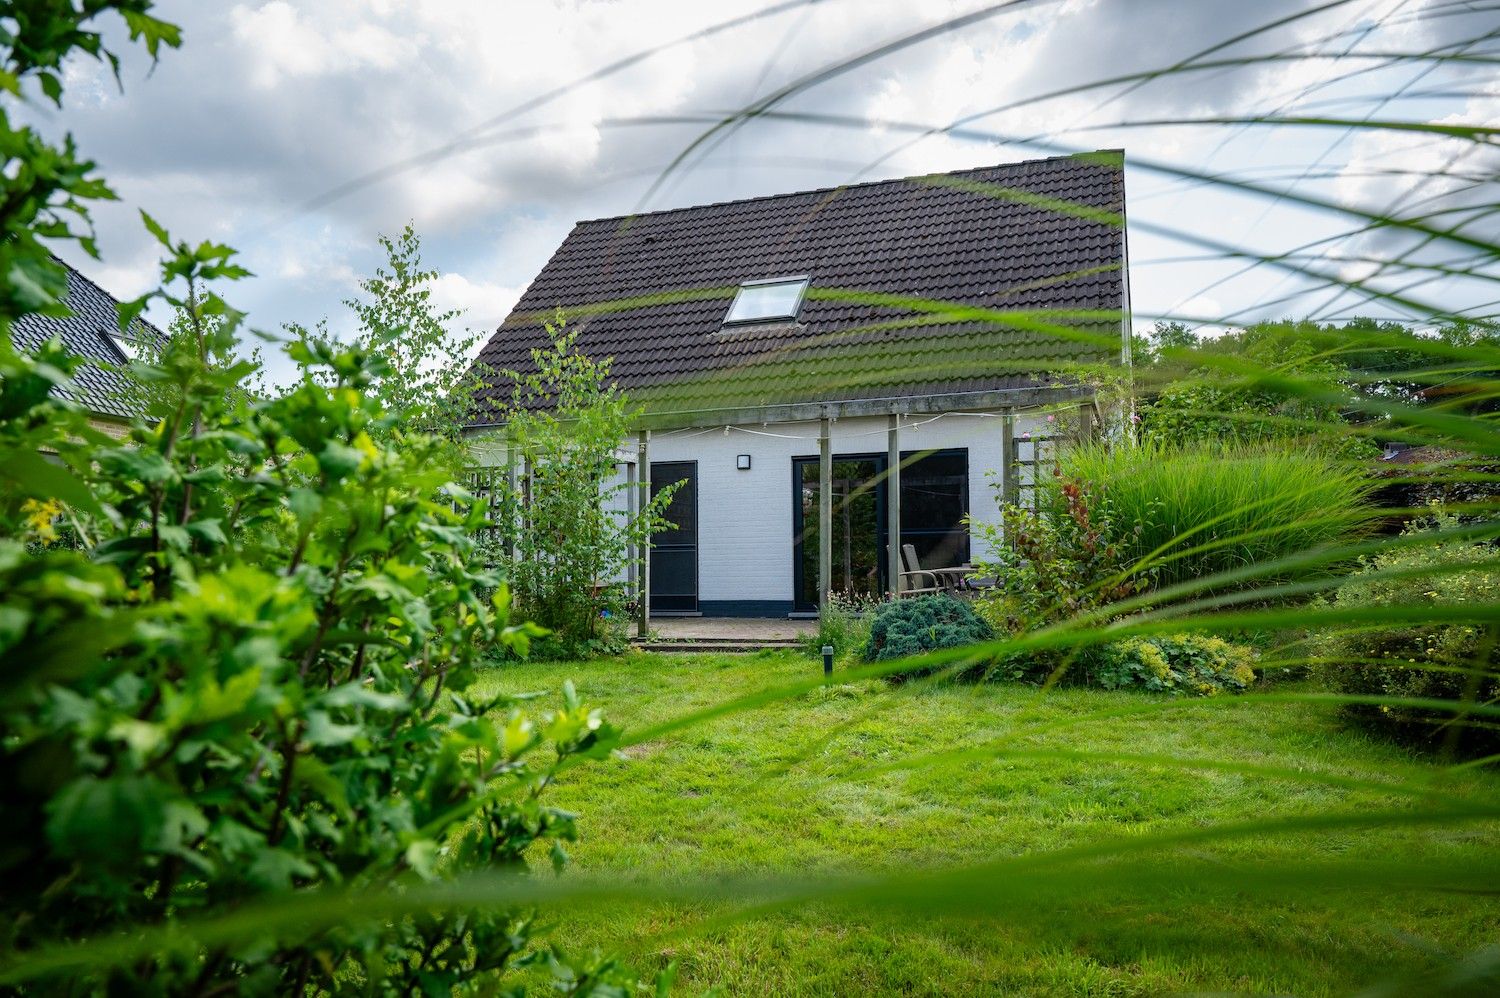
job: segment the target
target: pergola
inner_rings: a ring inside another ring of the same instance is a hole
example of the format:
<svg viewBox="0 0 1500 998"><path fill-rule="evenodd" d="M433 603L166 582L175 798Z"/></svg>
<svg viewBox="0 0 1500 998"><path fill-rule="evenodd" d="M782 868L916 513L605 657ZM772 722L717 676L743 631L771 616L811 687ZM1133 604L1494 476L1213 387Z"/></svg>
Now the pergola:
<svg viewBox="0 0 1500 998"><path fill-rule="evenodd" d="M1014 460L1015 414L1036 407L1078 404L1081 436L1092 435L1095 392L1086 386L1051 386L881 398L734 407L648 413L638 422L636 463L627 466L633 514L650 502L650 447L652 431L687 429L756 423L819 422L819 517L818 588L820 611L829 600L832 575L832 423L843 418L886 416L888 422L887 574L894 586L902 571L900 529L900 418L904 416L972 412L998 413L1001 417L1002 450L1001 487L1005 501L1014 501L1020 488ZM637 600L637 632L642 639L648 635L650 611L650 542L634 552L638 566L633 583Z"/></svg>

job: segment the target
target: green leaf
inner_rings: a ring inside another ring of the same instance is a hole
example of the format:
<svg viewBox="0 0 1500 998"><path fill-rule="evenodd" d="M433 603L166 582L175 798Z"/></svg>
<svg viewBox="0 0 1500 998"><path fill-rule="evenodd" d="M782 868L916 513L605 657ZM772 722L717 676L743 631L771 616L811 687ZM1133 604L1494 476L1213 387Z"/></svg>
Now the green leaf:
<svg viewBox="0 0 1500 998"><path fill-rule="evenodd" d="M161 524L157 529L158 536L165 545L180 552L186 552L192 545L192 536L186 528L173 524Z"/></svg>
<svg viewBox="0 0 1500 998"><path fill-rule="evenodd" d="M270 848L257 853L247 868L246 875L253 884L270 891L284 891L290 889L294 878L311 878L317 873L313 866L290 851L278 848Z"/></svg>
<svg viewBox="0 0 1500 998"><path fill-rule="evenodd" d="M331 439L318 454L318 463L328 477L335 481L339 481L351 475L358 470L365 457L364 453L353 447Z"/></svg>
<svg viewBox="0 0 1500 998"><path fill-rule="evenodd" d="M419 839L409 844L404 853L405 862L422 880L435 881L437 862L440 854L438 844L430 839Z"/></svg>
<svg viewBox="0 0 1500 998"><path fill-rule="evenodd" d="M148 293L137 298L116 303L118 326L121 332L128 332L149 302L152 296Z"/></svg>
<svg viewBox="0 0 1500 998"><path fill-rule="evenodd" d="M48 72L37 73L38 82L43 92L56 106L61 107L63 90L61 82L55 74Z"/></svg>
<svg viewBox="0 0 1500 998"><path fill-rule="evenodd" d="M0 476L13 482L27 495L37 498L56 498L77 509L95 516L103 516L103 510L87 486L62 464L48 459L33 451L21 449L0 455Z"/></svg>
<svg viewBox="0 0 1500 998"><path fill-rule="evenodd" d="M160 46L164 44L172 48L180 47L182 40L181 29L178 25L162 20L144 12L128 9L120 11L129 30L131 41L140 40L144 42L148 53L154 61L158 58Z"/></svg>
<svg viewBox="0 0 1500 998"><path fill-rule="evenodd" d="M321 511L323 501L321 495L315 490L305 487L298 487L291 490L288 496L288 505L294 515L305 524L315 519Z"/></svg>
<svg viewBox="0 0 1500 998"><path fill-rule="evenodd" d="M189 534L202 540L218 545L228 545L228 539L222 528L221 522L217 519L204 519L190 522L186 528Z"/></svg>
<svg viewBox="0 0 1500 998"><path fill-rule="evenodd" d="M145 210L139 210L144 225L162 246L171 249L171 242L168 232L150 215Z"/></svg>
<svg viewBox="0 0 1500 998"><path fill-rule="evenodd" d="M307 722L303 737L311 745L322 747L336 746L351 743L363 733L361 726L356 724L340 724L333 721L327 712L315 710L307 713Z"/></svg>
<svg viewBox="0 0 1500 998"><path fill-rule="evenodd" d="M100 466L109 472L147 484L161 484L173 480L177 473L170 461L160 453L154 450L131 447L119 447L99 455Z"/></svg>
<svg viewBox="0 0 1500 998"><path fill-rule="evenodd" d="M294 784L308 788L315 792L341 816L347 817L352 814L344 785L322 761L315 756L305 755L299 757L294 772Z"/></svg>
<svg viewBox="0 0 1500 998"><path fill-rule="evenodd" d="M406 709L411 703L406 697L380 692L370 688L359 682L352 682L335 687L321 697L319 702L333 708L356 706L364 706L380 711L394 711Z"/></svg>
<svg viewBox="0 0 1500 998"><path fill-rule="evenodd" d="M230 717L240 712L251 702L260 686L262 675L261 669L252 667L235 674L221 685L209 677L204 685L191 693L191 708L186 718L189 723L203 724Z"/></svg>
<svg viewBox="0 0 1500 998"><path fill-rule="evenodd" d="M55 849L64 857L130 868L145 845L154 839L167 814L167 803L172 795L166 786L150 777L120 776L105 778L85 776L66 786L48 803L46 832Z"/></svg>

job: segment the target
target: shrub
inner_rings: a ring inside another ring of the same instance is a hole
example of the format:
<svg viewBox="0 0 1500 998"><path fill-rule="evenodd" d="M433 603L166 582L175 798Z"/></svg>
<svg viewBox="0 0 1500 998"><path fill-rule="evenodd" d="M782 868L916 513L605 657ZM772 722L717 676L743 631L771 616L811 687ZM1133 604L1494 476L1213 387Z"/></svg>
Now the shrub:
<svg viewBox="0 0 1500 998"><path fill-rule="evenodd" d="M1070 618L1134 594L1144 587L1144 580L1129 577L1121 543L1116 538L1108 506L1093 494L1089 485L1059 477L1048 484L1048 508L1041 513L1014 506L1003 507L1001 525L975 524L976 531L990 553L977 564L976 574L995 578L995 587L982 593L977 602L980 614L1000 632L1015 634Z"/></svg>
<svg viewBox="0 0 1500 998"><path fill-rule="evenodd" d="M941 649L959 647L991 639L995 635L990 626L977 616L966 602L945 594L931 594L888 602L879 606L874 613L864 654L866 661L889 661Z"/></svg>
<svg viewBox="0 0 1500 998"><path fill-rule="evenodd" d="M1206 443L1177 449L1150 443L1134 447L1081 446L1062 455L1059 480L1047 487L1050 507L1066 509L1068 481L1087 482L1090 499L1108 509L1121 552L1138 578L1160 587L1201 579L1357 537L1374 523L1373 484L1360 466L1309 450L1232 449ZM1289 570L1245 583L1258 586L1287 581L1304 573Z"/></svg>
<svg viewBox="0 0 1500 998"><path fill-rule="evenodd" d="M616 584L632 563L634 548L671 524L663 517L679 485L653 489L653 496L634 517L628 511L627 482L610 483L618 464L618 451L633 425L634 414L623 392L609 379L610 360L592 360L577 349L577 331L568 331L561 314L547 324L550 346L532 351L533 372L502 372L513 384L513 396L503 413L513 460L519 460L521 473L513 484L506 477L496 482L504 536L514 539L515 557L508 564L519 611L551 632L538 650L550 657L584 657L621 650L626 601L624 588Z"/></svg>
<svg viewBox="0 0 1500 998"><path fill-rule="evenodd" d="M878 598L849 593L831 593L827 603L820 612L818 632L803 639L803 646L811 654L820 656L822 647L832 645L837 657L856 656L862 654L869 640L872 618L882 604Z"/></svg>
<svg viewBox="0 0 1500 998"><path fill-rule="evenodd" d="M1500 695L1500 649L1482 626L1465 623L1375 626L1326 633L1313 644L1317 674L1331 691L1350 695L1494 703ZM1492 603L1500 596L1500 566L1494 546L1462 540L1436 540L1416 547L1394 547L1367 560L1359 571L1339 587L1332 599L1339 607L1470 606ZM1350 716L1377 729L1428 745L1441 745L1449 735L1453 712L1384 704L1357 704L1345 708ZM1500 729L1491 722L1470 719L1460 741L1465 747L1492 751L1500 746ZM1458 525L1455 517L1443 514L1408 527L1403 537L1419 536ZM1390 576L1395 573L1418 573L1405 578Z"/></svg>
<svg viewBox="0 0 1500 998"><path fill-rule="evenodd" d="M1232 643L1220 637L1188 634L1131 638L1092 649L1083 656L1083 681L1109 689L1137 688L1153 692L1209 696L1223 692L1238 692L1247 689L1255 680L1255 652L1249 647Z"/></svg>
<svg viewBox="0 0 1500 998"><path fill-rule="evenodd" d="M1310 448L1348 458L1369 459L1379 452L1367 438L1351 432L1347 414L1357 409L1361 382L1346 364L1350 346L1379 330L1362 319L1342 326L1308 322L1264 322L1214 338L1199 338L1176 324L1158 324L1158 337L1168 356L1147 353L1146 361L1160 364L1143 379L1146 383L1168 377L1141 405L1143 440L1166 447L1232 444L1249 447L1273 442L1284 448ZM1263 377L1268 372L1297 383L1288 385ZM1367 351L1355 351L1355 358L1367 357Z"/></svg>
<svg viewBox="0 0 1500 998"><path fill-rule="evenodd" d="M51 427L60 464L16 484L26 501L1 503L0 573L0 795L10 820L0 832L4 946L11 954L100 933L182 924L299 891L412 884L496 869L523 870L534 845L547 844L559 863L575 817L539 799L560 761L607 747L611 730L568 689L555 711L525 710L522 699L471 692L479 651L497 640L521 652L534 630L508 621L509 599L480 603L470 535L483 515L455 484L446 441L398 432L366 389L375 357L311 341L290 348L305 377L282 398L253 401L235 388L246 366L227 362L234 344L227 326L209 340L174 342L150 374L178 385L176 410L158 426L137 425L126 442L89 440L68 432L73 411L47 393L78 361L54 348L37 358L0 356L0 448ZM270 922L251 939L172 947L120 969L43 982L58 990L294 993L337 990L354 975L382 993L479 987L533 952L528 911L503 904L449 916L363 917L351 906L335 921L278 933ZM52 545L52 519L66 507L48 495L63 480L84 545ZM174 245L168 270L195 276L225 256ZM177 304L194 309L216 307L212 299Z"/></svg>

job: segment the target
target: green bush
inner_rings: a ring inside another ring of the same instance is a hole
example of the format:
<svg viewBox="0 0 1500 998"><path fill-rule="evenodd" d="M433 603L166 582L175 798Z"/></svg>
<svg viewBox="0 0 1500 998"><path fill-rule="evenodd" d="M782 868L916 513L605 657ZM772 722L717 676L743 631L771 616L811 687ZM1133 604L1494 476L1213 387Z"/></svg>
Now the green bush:
<svg viewBox="0 0 1500 998"><path fill-rule="evenodd" d="M1331 691L1348 695L1494 703L1500 698L1500 648L1483 627L1465 623L1373 626L1327 633L1314 642L1315 672ZM1392 548L1370 559L1334 593L1333 602L1343 608L1425 605L1459 607L1493 603L1500 594L1500 553L1492 545L1436 538L1428 545ZM1385 704L1356 704L1345 708L1351 716L1379 730L1428 745L1439 746L1449 737L1454 712ZM1484 720L1470 719L1459 741L1467 748L1493 751L1500 747L1500 727ZM1455 517L1441 515L1410 526L1404 536L1411 537L1458 525ZM1390 577L1397 573L1410 573L1410 577Z"/></svg>
<svg viewBox="0 0 1500 998"><path fill-rule="evenodd" d="M569 689L553 711L471 691L481 650L497 642L522 652L534 628L509 622L506 593L486 605L474 594L494 581L473 569L472 535L483 514L456 482L446 440L401 432L366 389L379 358L312 341L290 347L303 379L281 398L255 401L237 388L249 365L233 363L229 326L210 337L175 341L147 375L176 385L176 408L160 425L137 424L124 442L79 435L76 410L50 393L79 362L54 344L35 358L0 354L0 453L47 445L59 458L0 493L0 792L8 819L0 833L0 941L7 953L155 926L181 933L181 942L116 969L74 969L37 983L46 991L192 993L336 991L355 978L380 994L493 988L498 973L541 955L531 941L531 913L512 904L410 917L368 916L348 902L328 921L279 926L267 920L250 937L193 945L193 922L312 891L411 886L494 870L524 871L535 846L562 863L575 816L545 805L539 794L565 759L606 750L612 731ZM223 255L173 246L169 269L211 277ZM55 522L67 518L81 543L59 546ZM197 316L214 298L177 301Z"/></svg>
<svg viewBox="0 0 1500 998"><path fill-rule="evenodd" d="M1001 525L977 523L973 526L989 554L977 562L976 575L995 578L995 587L984 591L975 602L979 614L999 632L1016 634L1088 613L1138 592L1147 585L1144 579L1130 577L1122 543L1117 539L1109 507L1096 496L1089 485L1056 476L1045 488L1048 498L1046 511L1038 512L1011 505L1003 506Z"/></svg>
<svg viewBox="0 0 1500 998"><path fill-rule="evenodd" d="M1138 578L1158 588L1195 580L1308 551L1358 536L1374 522L1373 483L1361 466L1306 449L1227 448L1207 443L1178 448L1149 443L1134 447L1082 446L1066 452L1060 460L1060 477L1046 488L1048 508L1066 509L1065 482L1087 482L1092 501L1108 508L1116 540ZM1268 585L1297 578L1300 572L1288 570L1249 581L1245 585Z"/></svg>
<svg viewBox="0 0 1500 998"><path fill-rule="evenodd" d="M857 657L863 653L869 640L873 617L881 605L880 599L851 593L830 593L830 598L819 614L818 632L803 639L802 646L809 653L820 657L822 647L829 645L833 647L838 658Z"/></svg>
<svg viewBox="0 0 1500 998"><path fill-rule="evenodd" d="M1167 355L1147 352L1141 385L1145 395L1140 406L1142 440L1163 447L1273 444L1285 449L1312 449L1346 458L1373 459L1379 452L1369 439L1352 432L1349 418L1362 392L1375 388L1348 365L1370 359L1370 351L1349 349L1381 328L1363 319L1340 325L1282 321L1260 323L1213 338L1199 338L1178 324L1158 324L1157 335ZM1263 377L1268 373L1297 381L1293 386ZM1383 327L1388 336L1400 328Z"/></svg>
<svg viewBox="0 0 1500 998"><path fill-rule="evenodd" d="M1174 635L1132 638L1108 644L1091 651L1083 657L1083 681L1109 689L1137 688L1153 692L1209 696L1224 692L1241 692L1255 681L1255 652L1250 647L1229 642L1220 637L1187 633Z"/></svg>
<svg viewBox="0 0 1500 998"><path fill-rule="evenodd" d="M484 513L458 482L457 441L411 431L409 412L382 404L387 352L293 334L287 351L297 378L275 397L258 398L234 334L243 317L206 288L247 274L227 246L174 241L149 217L145 223L164 249L163 288L120 308L125 328L153 298L178 311L171 338L127 366L152 408L121 440L101 433L69 398L81 360L56 340L21 355L8 332L26 314L62 315L67 274L38 239L77 239L94 254L86 204L112 195L67 137L60 148L13 122L9 102L37 86L59 104L70 51L117 60L88 22L113 10L151 53L178 42L177 28L148 16L149 0L11 4L0 41L8 81L0 123L8 158L0 201L0 814L0 943L7 994L447 994L502 991L507 971L537 960L552 961L563 989L580 994L631 994L635 977L607 960L574 966L533 939L534 913L508 893L538 852L561 867L576 816L546 804L542 794L561 767L607 751L614 733L568 686L552 709L474 689L479 653L496 644L522 652L537 629L510 619L510 599L478 565L472 538ZM416 902L415 893L488 874L507 880L489 899L452 908Z"/></svg>
<svg viewBox="0 0 1500 998"><path fill-rule="evenodd" d="M874 613L864 654L865 660L873 662L894 660L940 649L959 647L992 639L995 633L965 601L943 594L932 594L892 601L879 606Z"/></svg>
<svg viewBox="0 0 1500 998"><path fill-rule="evenodd" d="M664 517L681 483L653 488L650 500L632 516L626 493L635 486L614 478L621 441L629 437L637 412L610 376L610 360L594 360L577 349L578 329L569 330L560 311L553 322L545 323L550 345L531 351L534 372L499 372L511 382L513 395L498 415L506 424L506 446L522 473L495 481L503 535L514 540L515 558L507 558L507 570L520 612L551 632L536 650L548 658L586 658L623 651L626 590L610 581L624 577L633 562L635 548L673 525Z"/></svg>

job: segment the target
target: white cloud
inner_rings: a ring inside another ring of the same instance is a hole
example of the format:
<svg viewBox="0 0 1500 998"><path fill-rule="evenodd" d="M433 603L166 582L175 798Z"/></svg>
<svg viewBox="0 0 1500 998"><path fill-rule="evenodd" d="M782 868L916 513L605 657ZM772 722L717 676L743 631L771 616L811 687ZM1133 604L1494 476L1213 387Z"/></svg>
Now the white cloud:
<svg viewBox="0 0 1500 998"><path fill-rule="evenodd" d="M543 264L574 220L630 212L662 168L702 131L703 125L619 125L620 118L722 113L851 54L985 4L985 0L828 0L650 57L605 80L576 88L460 152L423 161L312 211L302 206L349 180L439 147L518 104L625 57L765 5L764 0L635 0L629 5L595 0L422 0L248 0L222 5L163 0L160 13L185 25L184 50L166 53L151 76L140 58L127 59L123 97L100 65L86 60L68 66L69 104L64 115L28 112L51 128L69 127L126 200L96 213L107 258L125 284L138 281L156 255L133 212L144 206L183 238L213 237L240 247L258 277L225 292L263 328L332 314L379 258L374 236L413 221L445 272L444 295L471 309L470 323L486 329ZM909 133L874 126L877 119L937 124L1082 82L1165 65L1314 1L1039 0L821 82L781 108L848 115L864 126L850 128L756 119L653 196L647 208L699 203L845 183L871 163L874 177L948 170L1035 155L1040 147L940 136L912 144ZM1342 113L1373 113L1383 80L1328 86L1330 64L1311 61L1171 75L1125 92L1116 87L1031 103L974 124L980 130L1086 148L1123 145L1132 157L1233 171L1315 160L1329 142L1323 134L1204 128L1075 130L1125 119L1276 110L1289 97L1354 99ZM1132 217L1274 252L1308 239L1308 216L1135 171L1131 192L1166 190L1132 207ZM1461 16L1423 23L1413 3L1382 21L1400 0L1359 0L1218 57L1320 44L1380 48L1441 44L1462 36ZM1135 304L1145 314L1190 299L1217 274L1175 267L1139 272ZM1403 155L1382 136L1339 147L1326 162L1330 169ZM1233 312L1251 306L1271 285L1239 282L1212 290L1215 304ZM1453 101L1430 108L1440 118L1492 112ZM1375 189L1329 189L1340 197L1379 198Z"/></svg>
<svg viewBox="0 0 1500 998"><path fill-rule="evenodd" d="M440 275L432 289L432 302L440 311L459 310L463 312L462 323L471 328L488 332L499 326L521 295L523 288L473 280L455 272Z"/></svg>
<svg viewBox="0 0 1500 998"><path fill-rule="evenodd" d="M330 11L340 5L326 4L311 18L305 17L286 0L272 0L259 6L237 5L229 11L234 40L261 54L252 71L252 80L261 89L272 89L284 80L346 72L368 68L390 71L413 58L417 52L412 42L380 25L345 17L327 18L330 12L348 15L350 10Z"/></svg>

